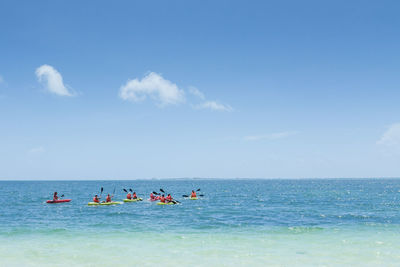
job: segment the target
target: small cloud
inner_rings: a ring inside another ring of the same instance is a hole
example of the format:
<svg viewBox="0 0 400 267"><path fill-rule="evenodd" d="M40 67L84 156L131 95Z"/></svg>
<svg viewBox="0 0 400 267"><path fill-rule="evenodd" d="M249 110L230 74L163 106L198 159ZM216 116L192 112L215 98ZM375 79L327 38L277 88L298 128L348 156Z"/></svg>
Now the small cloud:
<svg viewBox="0 0 400 267"><path fill-rule="evenodd" d="M205 99L205 97L203 93L195 87L191 86L189 88L189 92L193 95L203 100Z"/></svg>
<svg viewBox="0 0 400 267"><path fill-rule="evenodd" d="M43 65L37 68L35 73L39 81L40 82L45 83L46 89L50 92L57 95L62 96L73 96L73 93L69 91L65 85L64 85L62 76L61 75L56 69L49 65Z"/></svg>
<svg viewBox="0 0 400 267"><path fill-rule="evenodd" d="M286 132L272 133L273 134L257 135L246 136L245 135L244 140L249 141L269 140L275 140L284 138L297 134L297 132L291 131L284 131Z"/></svg>
<svg viewBox="0 0 400 267"><path fill-rule="evenodd" d="M195 106L195 108L200 109L209 109L219 111L228 111L228 112L233 110L233 108L231 106L218 103L215 101L205 101L205 102Z"/></svg>
<svg viewBox="0 0 400 267"><path fill-rule="evenodd" d="M33 148L29 150L28 149L28 154L31 155L36 155L44 153L45 151L44 147L40 146L38 147Z"/></svg>
<svg viewBox="0 0 400 267"><path fill-rule="evenodd" d="M382 136L377 142L378 145L389 146L396 146L400 145L400 123L397 123L393 124L386 130Z"/></svg>
<svg viewBox="0 0 400 267"><path fill-rule="evenodd" d="M184 91L178 88L178 86L170 81L165 79L159 74L152 72L140 80L138 79L130 80L124 85L120 89L119 96L124 100L129 100L135 102L139 102L145 100L147 96L149 96L158 102L162 106L173 104L177 104L185 101L184 95Z"/></svg>

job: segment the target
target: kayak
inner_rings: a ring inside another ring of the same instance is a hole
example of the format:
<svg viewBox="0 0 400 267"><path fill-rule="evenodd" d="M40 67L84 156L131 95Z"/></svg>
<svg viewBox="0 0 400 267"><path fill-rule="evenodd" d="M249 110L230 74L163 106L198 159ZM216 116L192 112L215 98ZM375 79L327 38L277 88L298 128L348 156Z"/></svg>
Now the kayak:
<svg viewBox="0 0 400 267"><path fill-rule="evenodd" d="M111 202L103 202L99 203L95 202L89 202L88 205L90 206L105 205L113 205L122 204L122 202L118 202L115 201Z"/></svg>
<svg viewBox="0 0 400 267"><path fill-rule="evenodd" d="M199 198L195 197L190 197L191 200L197 200Z"/></svg>
<svg viewBox="0 0 400 267"><path fill-rule="evenodd" d="M58 203L69 202L72 200L70 199L60 199L58 200L47 200L46 203Z"/></svg>
<svg viewBox="0 0 400 267"><path fill-rule="evenodd" d="M142 201L142 198L138 198L136 199L125 199L122 201L127 202L135 202Z"/></svg>
<svg viewBox="0 0 400 267"><path fill-rule="evenodd" d="M176 203L170 202L166 203L160 202L158 202L157 205L173 205Z"/></svg>

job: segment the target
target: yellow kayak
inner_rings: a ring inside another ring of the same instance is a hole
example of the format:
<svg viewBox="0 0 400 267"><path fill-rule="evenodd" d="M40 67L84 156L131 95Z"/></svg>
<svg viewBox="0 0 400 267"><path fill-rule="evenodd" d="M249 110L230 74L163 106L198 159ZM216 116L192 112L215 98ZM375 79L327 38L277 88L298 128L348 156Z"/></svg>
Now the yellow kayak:
<svg viewBox="0 0 400 267"><path fill-rule="evenodd" d="M160 202L158 202L157 205L173 205L176 203L170 202L166 203Z"/></svg>
<svg viewBox="0 0 400 267"><path fill-rule="evenodd" d="M110 202L103 202L99 203L95 202L89 202L88 205L91 206L106 205L113 205L122 204L122 202L119 202L114 201Z"/></svg>
<svg viewBox="0 0 400 267"><path fill-rule="evenodd" d="M191 200L197 200L199 198L195 197L190 197Z"/></svg>
<svg viewBox="0 0 400 267"><path fill-rule="evenodd" d="M122 201L127 202L135 202L142 201L142 198L137 198L135 199L125 199Z"/></svg>

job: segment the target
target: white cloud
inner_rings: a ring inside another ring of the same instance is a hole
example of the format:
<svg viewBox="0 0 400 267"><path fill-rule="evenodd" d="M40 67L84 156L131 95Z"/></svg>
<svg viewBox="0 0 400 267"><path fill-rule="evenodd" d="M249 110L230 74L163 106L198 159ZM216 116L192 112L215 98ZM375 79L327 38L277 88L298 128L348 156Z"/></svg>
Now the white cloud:
<svg viewBox="0 0 400 267"><path fill-rule="evenodd" d="M119 96L124 100L128 100L136 102L143 101L148 96L149 96L161 104L162 106L172 104L177 104L185 101L184 91L178 88L178 86L170 81L165 79L160 75L156 73L152 72L140 80L138 79L130 80L124 85L120 89Z"/></svg>
<svg viewBox="0 0 400 267"><path fill-rule="evenodd" d="M203 100L205 99L205 97L203 93L195 87L191 86L190 88L189 86L189 92L193 95Z"/></svg>
<svg viewBox="0 0 400 267"><path fill-rule="evenodd" d="M43 65L38 68L37 68L35 73L39 81L45 83L46 87L47 90L52 93L55 94L62 96L73 96L73 93L69 91L66 87L63 82L63 79L61 75L56 69L49 65Z"/></svg>
<svg viewBox="0 0 400 267"><path fill-rule="evenodd" d="M220 111L231 111L233 110L231 106L218 103L215 101L205 101L205 102L195 106L198 109L208 109Z"/></svg>
<svg viewBox="0 0 400 267"><path fill-rule="evenodd" d="M396 123L391 125L377 142L378 145L391 146L396 146L400 145L400 123Z"/></svg>
<svg viewBox="0 0 400 267"><path fill-rule="evenodd" d="M286 131L284 132L274 133L270 134L260 135L254 135L246 136L245 135L244 140L249 141L269 140L274 140L284 138L297 134L297 132L291 131Z"/></svg>
<svg viewBox="0 0 400 267"><path fill-rule="evenodd" d="M181 103L186 101L185 96L185 90L181 89L174 83L165 79L159 74L151 72L140 80L137 78L133 80L129 80L125 85L121 86L119 93L119 97L123 99L135 102L139 102L145 100L148 96L157 101L160 106L162 106ZM231 106L219 103L215 101L208 101L203 93L195 87L190 86L187 91L192 95L204 101L201 103L196 105L192 105L193 108L198 109L208 109L222 111L231 111L233 110Z"/></svg>

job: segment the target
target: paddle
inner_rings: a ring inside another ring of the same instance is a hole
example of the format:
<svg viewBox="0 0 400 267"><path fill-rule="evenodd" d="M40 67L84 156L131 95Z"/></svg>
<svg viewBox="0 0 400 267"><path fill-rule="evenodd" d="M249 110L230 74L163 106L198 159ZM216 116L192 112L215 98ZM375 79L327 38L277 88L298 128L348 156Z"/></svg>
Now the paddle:
<svg viewBox="0 0 400 267"><path fill-rule="evenodd" d="M200 191L200 188L196 190L196 191Z"/></svg>
<svg viewBox="0 0 400 267"><path fill-rule="evenodd" d="M114 187L113 193L111 197L112 198L113 198L115 193L116 187Z"/></svg>
<svg viewBox="0 0 400 267"><path fill-rule="evenodd" d="M100 200L102 195L103 189L103 187L101 187Z"/></svg>
<svg viewBox="0 0 400 267"><path fill-rule="evenodd" d="M160 194L154 191L153 190L153 194L157 195L161 195Z"/></svg>
<svg viewBox="0 0 400 267"><path fill-rule="evenodd" d="M127 193L129 192L125 189L122 190Z"/></svg>
<svg viewBox="0 0 400 267"><path fill-rule="evenodd" d="M182 197L190 197L187 195L182 195Z"/></svg>

